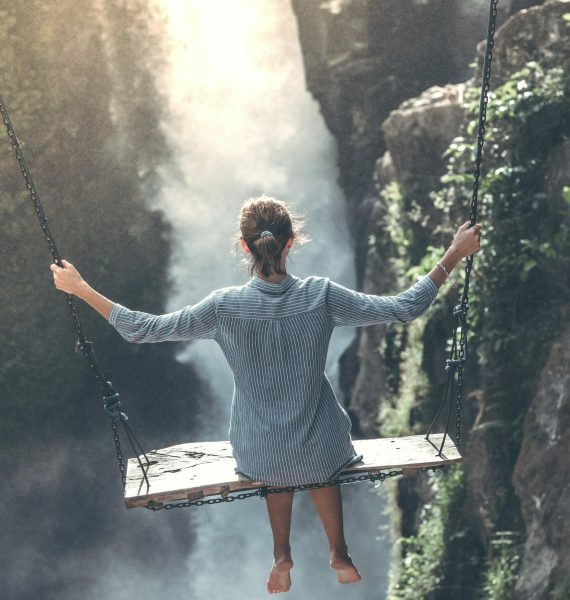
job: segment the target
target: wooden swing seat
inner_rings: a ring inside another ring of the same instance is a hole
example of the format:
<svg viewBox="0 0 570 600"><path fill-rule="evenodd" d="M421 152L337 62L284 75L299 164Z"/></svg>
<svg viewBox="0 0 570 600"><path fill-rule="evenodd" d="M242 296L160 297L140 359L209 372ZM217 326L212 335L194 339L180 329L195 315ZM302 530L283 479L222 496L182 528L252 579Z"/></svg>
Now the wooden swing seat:
<svg viewBox="0 0 570 600"><path fill-rule="evenodd" d="M264 487L261 482L255 482L234 472L236 466L229 441L188 443L146 452L150 465L145 468L149 486L145 482L141 468L136 458L128 459L124 500L127 508L143 507L151 502L156 505L185 500L197 500L207 496L221 495ZM429 441L422 435L393 438L354 440L355 451L364 456L364 460L344 470L339 476L359 474L373 471L402 470L402 475L415 475L420 468L441 466L460 462L462 458L452 439L447 436L441 457L438 452L444 434L432 434Z"/></svg>

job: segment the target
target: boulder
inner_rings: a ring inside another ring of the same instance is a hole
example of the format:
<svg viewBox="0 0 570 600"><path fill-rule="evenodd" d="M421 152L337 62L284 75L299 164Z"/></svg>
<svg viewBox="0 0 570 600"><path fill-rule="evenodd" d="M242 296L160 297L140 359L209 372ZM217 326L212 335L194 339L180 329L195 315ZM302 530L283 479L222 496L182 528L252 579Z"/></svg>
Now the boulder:
<svg viewBox="0 0 570 600"><path fill-rule="evenodd" d="M463 102L464 84L435 86L426 90L418 97L407 100L389 114L388 118L381 124L386 145L390 155L390 163L395 174L394 178L406 186L423 187L428 191L437 187L439 178L445 171L445 161L442 156L452 140L458 134L460 126L466 116Z"/></svg>
<svg viewBox="0 0 570 600"><path fill-rule="evenodd" d="M291 0L297 20L308 89L319 103L327 126L338 140L340 180L350 204L358 204L370 190L375 161L386 149L379 125L407 98L414 97L430 86L465 80L470 74L470 65L476 43L485 36L486 3L468 0L335 0ZM513 0L500 3L499 22L503 21L512 11ZM360 232L354 227L356 238Z"/></svg>
<svg viewBox="0 0 570 600"><path fill-rule="evenodd" d="M512 74L521 69L530 61L537 61L546 68L570 62L570 34L567 21L563 20L563 15L570 12L570 0L550 0L542 6L534 6L516 13L496 31L496 44L493 54L491 88L497 87L506 81ZM474 80L479 81L481 77L485 47L482 41L478 46L477 67Z"/></svg>

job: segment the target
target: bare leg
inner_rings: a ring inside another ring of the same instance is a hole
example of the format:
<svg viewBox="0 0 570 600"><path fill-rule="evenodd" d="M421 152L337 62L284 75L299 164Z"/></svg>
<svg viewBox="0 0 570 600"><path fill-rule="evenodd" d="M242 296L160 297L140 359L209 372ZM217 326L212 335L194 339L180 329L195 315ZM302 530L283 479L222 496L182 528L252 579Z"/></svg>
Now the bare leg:
<svg viewBox="0 0 570 600"><path fill-rule="evenodd" d="M332 486L323 488L310 490L311 497L323 524L329 543L331 555L330 566L337 571L337 578L340 583L351 583L360 581L361 577L350 557L344 536L341 492L339 487Z"/></svg>
<svg viewBox="0 0 570 600"><path fill-rule="evenodd" d="M269 518L273 535L274 551L274 562L267 583L267 588L269 593L277 593L289 591L291 584L290 571L293 566L289 539L290 533L293 500L294 492L288 493L269 493L266 500Z"/></svg>

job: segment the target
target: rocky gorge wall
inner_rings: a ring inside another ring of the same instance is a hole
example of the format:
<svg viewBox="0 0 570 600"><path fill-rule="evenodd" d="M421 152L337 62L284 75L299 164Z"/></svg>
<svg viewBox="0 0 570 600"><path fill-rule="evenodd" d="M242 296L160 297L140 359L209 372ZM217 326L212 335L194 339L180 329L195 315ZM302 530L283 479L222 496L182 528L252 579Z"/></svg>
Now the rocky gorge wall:
<svg viewBox="0 0 570 600"><path fill-rule="evenodd" d="M375 194L371 174L376 160L387 149L380 125L393 109L406 99L416 96L428 87L464 80L470 75L469 64L473 59L475 45L485 35L486 3L482 1L460 0L452 2L445 0L291 0L297 18L308 89L319 103L326 123L338 141L340 180L350 209L349 223L355 236L367 219L371 203L362 201ZM500 2L498 23L502 22L511 14L529 5L540 4L540 0L506 0ZM364 260L360 255L357 261L357 273L362 283ZM365 246L357 242L357 252L365 252Z"/></svg>
<svg viewBox="0 0 570 600"><path fill-rule="evenodd" d="M570 468L563 450L569 431L568 303L569 207L570 199L568 69L570 54L567 1L556 0L543 3L499 3L501 27L497 30L479 212L486 235L472 275L471 302L472 358L467 367L463 425L464 465L449 475L400 480L397 493L402 562L394 565L391 598L569 598L568 487ZM359 288L368 293L395 293L432 267L456 228L468 215L478 89L484 48L475 44L484 37L485 3L393 2L294 2L305 59L307 82L339 144L339 166L357 253ZM409 326L385 325L361 329L342 359L342 383L357 433L364 436L424 432L444 386L445 344L451 333L451 311L458 293L446 283L428 314ZM459 286L463 280L459 266L453 277ZM475 57L474 74L469 79L469 65Z"/></svg>

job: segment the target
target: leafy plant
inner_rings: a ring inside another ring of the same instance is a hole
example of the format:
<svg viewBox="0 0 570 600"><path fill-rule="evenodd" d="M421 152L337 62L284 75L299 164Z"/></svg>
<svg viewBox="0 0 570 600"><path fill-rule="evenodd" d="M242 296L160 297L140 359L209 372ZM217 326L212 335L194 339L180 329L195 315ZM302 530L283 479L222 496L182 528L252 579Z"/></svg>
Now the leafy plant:
<svg viewBox="0 0 570 600"><path fill-rule="evenodd" d="M462 465L457 465L444 472L429 473L428 480L433 499L431 503L424 505L421 514L418 535L400 539L402 557L398 579L392 587L389 596L391 600L416 600L420 598L426 598L443 584L445 576L446 549L452 538L462 537L465 532L450 529L449 524L454 521L451 515L456 514L464 495L464 471Z"/></svg>
<svg viewBox="0 0 570 600"><path fill-rule="evenodd" d="M520 561L520 545L517 543L518 533L510 531L496 532L495 538L490 543L490 556L483 586L486 600L513 600L515 597L515 586L517 578L517 573Z"/></svg>

